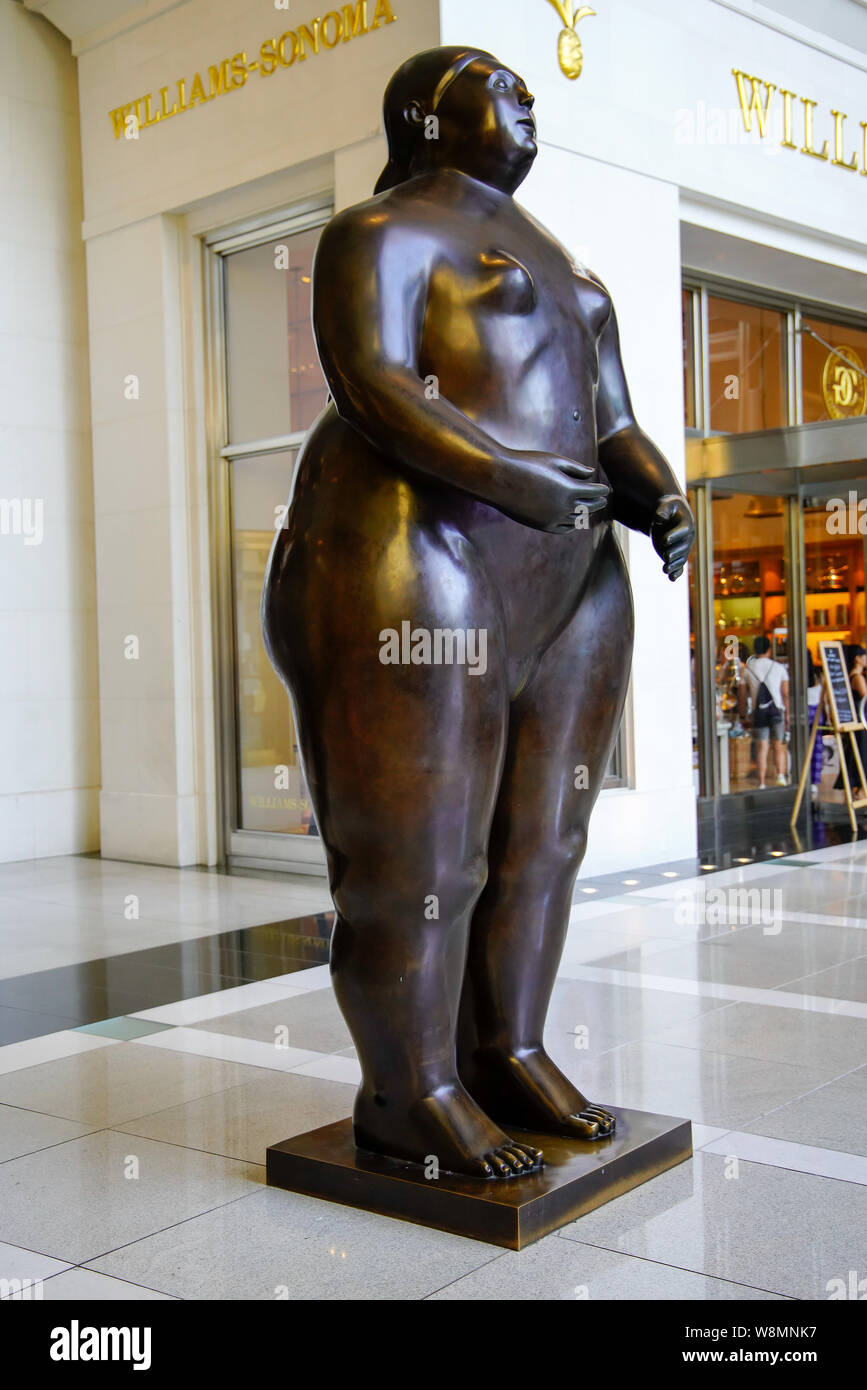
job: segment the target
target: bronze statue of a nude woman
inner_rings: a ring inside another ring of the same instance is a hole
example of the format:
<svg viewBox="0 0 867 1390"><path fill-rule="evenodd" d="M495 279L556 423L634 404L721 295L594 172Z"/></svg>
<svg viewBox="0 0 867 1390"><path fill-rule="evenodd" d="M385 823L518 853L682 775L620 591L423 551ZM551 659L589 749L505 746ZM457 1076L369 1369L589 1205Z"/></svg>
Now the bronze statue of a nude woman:
<svg viewBox="0 0 867 1390"><path fill-rule="evenodd" d="M542 1155L513 1129L594 1140L612 1134L615 1117L586 1099L545 1054L543 1031L593 807L622 713L632 655L632 593L611 522L648 533L672 580L685 568L694 532L688 505L667 463L633 419L611 302L603 286L512 199L537 154L532 96L519 76L482 50L443 47L414 56L395 73L384 96L390 158L372 198L335 216L322 233L313 268L313 325L332 399L304 441L285 527L276 536L263 593L263 628L269 655L293 700L306 778L326 852L336 916L331 955L334 990L357 1049L363 1076L352 1118L361 1149L484 1179L522 1175L537 1169ZM388 636L410 632L401 661L385 654ZM484 634L486 661L462 661L464 638L478 655ZM438 662L430 642L444 631L451 646Z"/></svg>

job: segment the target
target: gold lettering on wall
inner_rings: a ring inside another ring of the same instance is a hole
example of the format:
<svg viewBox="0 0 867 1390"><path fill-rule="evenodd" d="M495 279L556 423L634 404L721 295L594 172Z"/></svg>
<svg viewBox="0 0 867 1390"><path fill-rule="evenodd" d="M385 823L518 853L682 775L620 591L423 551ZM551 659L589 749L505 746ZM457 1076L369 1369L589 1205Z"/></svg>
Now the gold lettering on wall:
<svg viewBox="0 0 867 1390"><path fill-rule="evenodd" d="M844 138L843 127L847 118L845 114L832 108L831 113L834 120L834 157L831 162L836 166L846 168L852 171L857 171L858 164L857 153L853 153L849 160L844 159Z"/></svg>
<svg viewBox="0 0 867 1390"><path fill-rule="evenodd" d="M250 62L244 50L208 66L188 79L179 77L176 82L140 96L110 111L109 116L116 140L126 136L137 139L139 132L196 106L226 95L243 86L252 76L269 77L280 68L288 68L307 59L394 22L397 18L388 0L357 0L338 9L333 9L277 36L263 41L256 57Z"/></svg>
<svg viewBox="0 0 867 1390"><path fill-rule="evenodd" d="M782 147L795 150L816 160L854 172L859 172L859 153L857 149L848 155L845 130L847 113L830 107L830 119L832 123L833 158L829 158L829 138L824 139L821 148L816 148L815 114L819 105L818 101L785 88L778 89L775 84L738 69L731 69L736 83L741 114L746 132L751 133L755 126L762 140L773 132L774 94L778 92L781 104ZM798 99L803 107L803 143L798 145L794 137L794 103ZM860 173L867 176L867 120L858 123L862 132Z"/></svg>
<svg viewBox="0 0 867 1390"><path fill-rule="evenodd" d="M801 147L801 152L821 160L828 160L828 141L825 140L822 150L818 151L813 148L814 133L813 126L813 113L818 103L808 98L802 97L801 101L804 106L804 143Z"/></svg>

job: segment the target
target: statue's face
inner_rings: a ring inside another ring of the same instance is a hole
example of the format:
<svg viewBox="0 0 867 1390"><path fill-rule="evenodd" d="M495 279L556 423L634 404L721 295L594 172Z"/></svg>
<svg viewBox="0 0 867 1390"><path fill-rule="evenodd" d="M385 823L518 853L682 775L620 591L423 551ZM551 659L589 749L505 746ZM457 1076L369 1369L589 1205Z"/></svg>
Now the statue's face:
<svg viewBox="0 0 867 1390"><path fill-rule="evenodd" d="M534 98L517 74L489 59L478 58L461 71L443 94L437 113L440 125L438 141L432 141L431 156L436 163L449 165L509 193L513 192L525 178L537 153L536 127L532 112Z"/></svg>

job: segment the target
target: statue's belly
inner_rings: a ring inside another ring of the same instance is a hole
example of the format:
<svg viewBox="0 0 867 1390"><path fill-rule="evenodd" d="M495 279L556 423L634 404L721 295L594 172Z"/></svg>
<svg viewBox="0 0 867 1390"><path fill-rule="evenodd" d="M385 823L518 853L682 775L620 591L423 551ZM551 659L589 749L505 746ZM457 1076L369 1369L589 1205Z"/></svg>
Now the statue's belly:
<svg viewBox="0 0 867 1390"><path fill-rule="evenodd" d="M565 535L537 531L454 488L391 464L332 412L315 425L305 444L285 534L286 578L306 590L315 583L328 584L342 567L376 566L375 558L416 552L407 532L426 533L452 549L455 538L465 537L479 561L488 586L496 593L503 616L512 687L517 688L577 608L599 544L608 527L604 521ZM467 593L467 626L474 626L472 592ZM375 588L382 577L371 573L368 580ZM424 575L415 576L424 588Z"/></svg>

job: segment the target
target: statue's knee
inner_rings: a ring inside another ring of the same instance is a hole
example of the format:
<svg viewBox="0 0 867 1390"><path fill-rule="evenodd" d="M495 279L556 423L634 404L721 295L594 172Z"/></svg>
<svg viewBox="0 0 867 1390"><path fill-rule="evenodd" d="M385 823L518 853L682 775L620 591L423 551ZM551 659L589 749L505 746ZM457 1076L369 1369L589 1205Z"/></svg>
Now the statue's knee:
<svg viewBox="0 0 867 1390"><path fill-rule="evenodd" d="M399 869L385 856L382 863L388 867L388 872L371 872L368 862L360 862L357 867L350 866L333 890L334 906L342 921L358 927L378 924L402 927L418 922L456 921L473 908L485 885L488 873L486 853L480 850L460 858L448 859L440 865L417 864Z"/></svg>
<svg viewBox="0 0 867 1390"><path fill-rule="evenodd" d="M552 856L556 861L556 866L566 871L577 870L583 861L587 845L587 825L582 823L563 828L551 837L550 848Z"/></svg>

